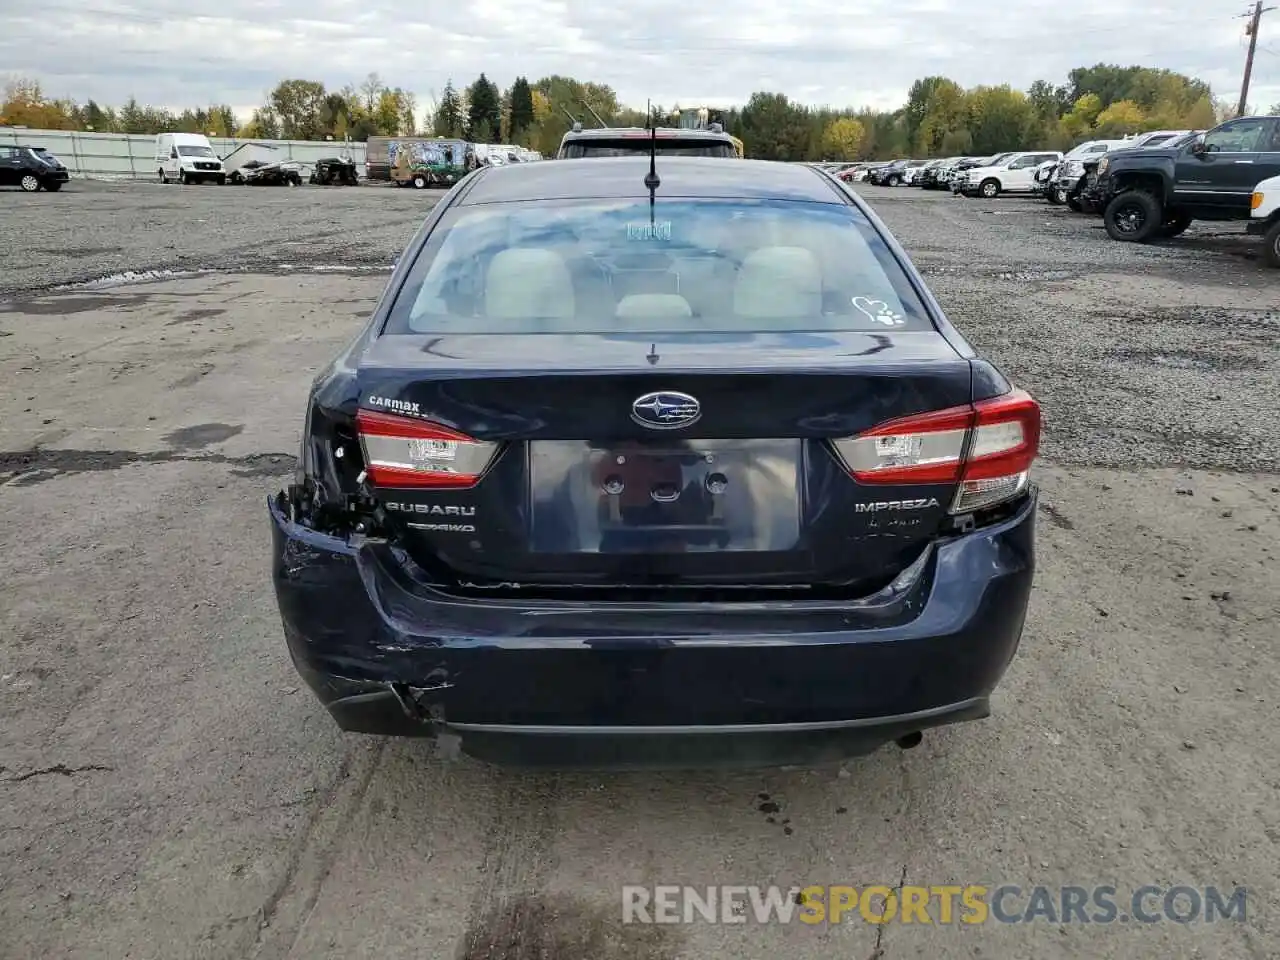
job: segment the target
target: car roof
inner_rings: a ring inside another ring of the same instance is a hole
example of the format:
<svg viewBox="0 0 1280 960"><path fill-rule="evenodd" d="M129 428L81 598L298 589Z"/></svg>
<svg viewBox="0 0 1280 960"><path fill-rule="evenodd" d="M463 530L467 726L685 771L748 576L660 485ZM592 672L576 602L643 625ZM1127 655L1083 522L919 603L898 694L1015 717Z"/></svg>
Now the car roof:
<svg viewBox="0 0 1280 960"><path fill-rule="evenodd" d="M851 202L832 178L808 165L768 161L721 158L658 155L655 167L661 182L656 192L660 197L775 199L844 204ZM487 169L478 174L472 184L456 201L461 205L538 200L647 197L644 179L649 170L650 157L644 154L628 157L565 159Z"/></svg>
<svg viewBox="0 0 1280 960"><path fill-rule="evenodd" d="M646 127L618 127L616 128L593 128L567 132L564 136L564 140L585 139L614 139L624 136L632 138L649 133ZM729 135L722 131L715 131L704 129L669 127L657 127L658 135L665 138L680 137L731 141Z"/></svg>

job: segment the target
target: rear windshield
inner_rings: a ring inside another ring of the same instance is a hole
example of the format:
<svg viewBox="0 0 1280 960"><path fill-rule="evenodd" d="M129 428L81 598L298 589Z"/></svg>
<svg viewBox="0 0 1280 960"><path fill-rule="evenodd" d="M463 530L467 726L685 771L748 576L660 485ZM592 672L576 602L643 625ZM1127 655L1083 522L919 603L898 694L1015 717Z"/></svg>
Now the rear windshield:
<svg viewBox="0 0 1280 960"><path fill-rule="evenodd" d="M595 138L572 141L565 144L562 151L562 159L632 156L643 153L647 155L649 151L649 139L645 137L612 139ZM719 140L700 140L692 138L659 138L657 140L657 152L662 155L715 157L730 158L736 157L736 151L731 143Z"/></svg>
<svg viewBox="0 0 1280 960"><path fill-rule="evenodd" d="M844 204L753 200L660 200L652 207L645 199L486 204L454 209L433 230L392 305L385 332L427 334L656 333L933 330L933 324L900 265L874 227L856 208Z"/></svg>

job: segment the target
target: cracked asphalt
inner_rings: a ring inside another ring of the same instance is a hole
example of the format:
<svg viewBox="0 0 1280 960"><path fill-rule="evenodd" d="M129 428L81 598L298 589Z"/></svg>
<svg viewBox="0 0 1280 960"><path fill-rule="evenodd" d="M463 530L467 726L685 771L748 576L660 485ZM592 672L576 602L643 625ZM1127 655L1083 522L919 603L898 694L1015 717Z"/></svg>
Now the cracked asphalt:
<svg viewBox="0 0 1280 960"><path fill-rule="evenodd" d="M1234 228L1196 226L1178 241L1146 249L1108 242L1095 221L1024 200L969 201L911 191L864 191L927 275L946 311L974 344L1041 400L1046 414L1038 581L1022 646L985 721L931 734L911 752L891 748L833 768L656 774L514 773L438 756L429 745L340 735L291 670L270 588L265 500L292 472L307 382L360 326L394 259L431 200L415 192L368 188L268 190L77 184L59 195L3 195L0 318L0 517L0 958L298 958L367 956L469 960L747 960L751 958L1268 958L1280 955L1280 772L1277 546L1280 535L1280 280ZM621 925L624 884L774 884L1020 886L1006 908L1024 911L1032 887L1113 885L1122 909L1139 886L1248 887L1246 922L1061 922ZM152 282L48 292L56 284L149 269L184 271ZM12 241L39 235L39 257Z"/></svg>

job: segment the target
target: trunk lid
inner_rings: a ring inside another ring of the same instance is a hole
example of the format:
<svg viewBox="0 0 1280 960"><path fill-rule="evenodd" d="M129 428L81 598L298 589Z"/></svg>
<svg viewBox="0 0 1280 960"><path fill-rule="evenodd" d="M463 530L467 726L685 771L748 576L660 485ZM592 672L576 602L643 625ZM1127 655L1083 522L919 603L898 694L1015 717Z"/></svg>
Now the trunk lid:
<svg viewBox="0 0 1280 960"><path fill-rule="evenodd" d="M359 408L428 421L492 446L479 480L466 488L428 489L374 483L399 543L431 575L479 585L507 582L577 588L750 586L871 587L894 579L937 533L955 484L866 485L855 481L831 441L848 438L891 419L964 405L971 401L971 365L936 331L869 333L703 334L661 339L624 335L433 336L391 335L376 339L361 356L357 376Z"/></svg>

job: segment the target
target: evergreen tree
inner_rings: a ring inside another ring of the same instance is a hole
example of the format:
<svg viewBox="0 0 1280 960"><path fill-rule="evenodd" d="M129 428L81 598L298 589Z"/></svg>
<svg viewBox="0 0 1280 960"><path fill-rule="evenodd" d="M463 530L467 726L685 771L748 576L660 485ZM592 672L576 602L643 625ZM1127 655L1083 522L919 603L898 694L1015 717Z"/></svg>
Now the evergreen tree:
<svg viewBox="0 0 1280 960"><path fill-rule="evenodd" d="M472 142L493 144L499 141L501 126L501 95L496 85L483 72L468 90L467 136Z"/></svg>
<svg viewBox="0 0 1280 960"><path fill-rule="evenodd" d="M535 119L534 104L531 87L525 77L518 77L513 83L510 94L510 126L512 139L517 139L533 125Z"/></svg>
<svg viewBox="0 0 1280 960"><path fill-rule="evenodd" d="M462 97L449 79L446 83L433 118L433 133L438 136L458 139L464 135L466 127L466 120Z"/></svg>

